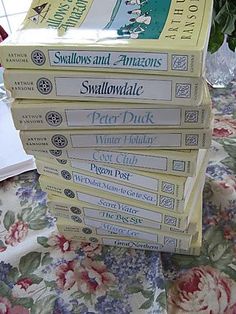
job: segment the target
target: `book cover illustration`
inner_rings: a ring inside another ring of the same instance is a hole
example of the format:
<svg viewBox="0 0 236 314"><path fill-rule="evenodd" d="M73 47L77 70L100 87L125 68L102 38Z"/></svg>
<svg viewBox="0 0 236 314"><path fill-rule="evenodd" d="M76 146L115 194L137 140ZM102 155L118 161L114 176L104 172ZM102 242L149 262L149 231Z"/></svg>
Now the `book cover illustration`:
<svg viewBox="0 0 236 314"><path fill-rule="evenodd" d="M78 28L78 31L83 30L101 30L108 34L111 38L154 39L159 39L164 27L170 11L171 0L105 0L101 1L93 0L73 0L61 2L55 0L35 6L41 1L34 1L23 24L23 29L37 28L47 28L56 29L60 31L65 32L72 28ZM97 14L97 9L103 7L103 14ZM31 16L31 12L36 14ZM196 6L194 11L197 11Z"/></svg>
<svg viewBox="0 0 236 314"><path fill-rule="evenodd" d="M63 68L75 70L85 67L91 69L125 71L143 71L147 70L151 73L159 72L165 74L179 74L187 76L201 76L209 33L212 10L212 0L193 1L189 0L182 1L172 0L72 0L68 1L52 0L34 0L21 27L0 49L4 66L14 68ZM5 47L11 47L10 52ZM102 14L96 14L102 10Z"/></svg>

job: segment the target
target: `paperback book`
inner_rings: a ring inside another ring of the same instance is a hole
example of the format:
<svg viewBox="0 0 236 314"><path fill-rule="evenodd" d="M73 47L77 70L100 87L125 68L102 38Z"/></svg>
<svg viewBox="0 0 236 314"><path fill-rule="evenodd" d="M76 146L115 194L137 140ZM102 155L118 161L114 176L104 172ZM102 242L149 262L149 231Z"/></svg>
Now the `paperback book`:
<svg viewBox="0 0 236 314"><path fill-rule="evenodd" d="M208 160L206 159L204 164L201 168L197 177L195 184L192 189L188 203L183 200L178 200L170 196L161 195L159 198L156 193L146 192L141 192L136 189L128 187L119 188L119 186L115 185L116 189L111 189L107 192L93 188L85 187L86 186L70 183L66 183L61 180L56 180L47 176L41 175L39 180L41 185L42 190L50 194L59 196L70 199L76 199L84 201L81 194L87 196L87 203L93 202L93 197L101 199L109 200L112 205L112 202L126 204L128 207L131 206L152 211L159 211L159 209L164 210L164 213L172 215L173 212L186 213L189 204L191 204L191 197L195 197L196 191L202 191L204 179L205 179L205 172ZM108 185L114 187L114 184Z"/></svg>
<svg viewBox="0 0 236 314"><path fill-rule="evenodd" d="M114 234L114 232L98 229L91 227L82 226L78 226L73 223L68 223L64 220L58 220L57 226L60 233L64 234L67 238L78 241L84 242L101 243L101 244L140 249L144 249L179 253L191 255L199 255L200 253L202 241L202 220L200 219L198 223L198 237L193 239L192 240L188 249L181 249L176 245L181 244L177 241L173 241L171 237L166 237L163 244L157 243L150 241L145 241L145 242L141 239L134 239L134 237L125 237L121 235ZM202 215L201 203L198 199L198 203L200 211L200 215Z"/></svg>
<svg viewBox="0 0 236 314"><path fill-rule="evenodd" d="M209 127L211 120L211 103L208 90L204 95L203 103L199 106L178 106L148 105L144 107L143 104L117 103L99 102L75 102L36 100L16 100L12 105L12 113L16 129L24 130L57 129L72 129L105 128L114 129L123 127L128 128L205 128Z"/></svg>
<svg viewBox="0 0 236 314"><path fill-rule="evenodd" d="M78 235L85 235L86 238L95 237L101 239L104 235L119 239L119 237L125 237L130 239L135 238L133 239L148 241L159 244L163 245L167 245L182 249L187 250L191 245L192 236L190 235L177 233L173 232L170 234L163 232L159 230L154 230L137 227L136 228L129 226L124 226L107 222L104 222L88 218L85 218L85 225L79 226L77 223L59 218L57 220L57 226L60 232L61 226L70 227L76 227Z"/></svg>
<svg viewBox="0 0 236 314"><path fill-rule="evenodd" d="M202 240L202 222L200 221L198 233L198 238L192 240L191 244L188 250L184 250L179 248L174 247L173 245L165 244L163 245L152 242L136 239L119 236L119 237L112 235L108 236L103 231L104 236L99 236L91 234L90 235L86 235L87 230L85 229L81 231L81 227L78 227L70 225L62 225L58 224L58 228L59 232L65 235L69 239L82 242L101 243L99 244L108 245L122 247L127 248L140 249L156 251L174 253L188 255L199 255L201 250Z"/></svg>
<svg viewBox="0 0 236 314"><path fill-rule="evenodd" d="M153 175L148 177L123 171L113 168L109 168L110 173L113 173L112 176L118 171L120 171L119 178L108 178L104 179L102 175L89 175L85 172L75 168L67 169L63 167L46 164L43 160L42 162L36 162L38 172L41 174L49 177L58 179L67 186L70 184L78 191L82 187L91 192L95 189L97 193L101 192L105 194L109 194L123 197L127 199L135 200L140 202L141 207L143 203L146 203L162 207L168 206L165 204L171 203L173 207L185 207L190 197L194 185L197 180L197 176L189 178L186 178L174 176L166 176L166 178ZM131 182L128 183L122 178L129 177L129 175L133 177L134 180L130 179ZM205 160L203 160L199 167L198 171L204 168ZM207 154L203 157L206 159Z"/></svg>
<svg viewBox="0 0 236 314"><path fill-rule="evenodd" d="M43 149L39 150L30 149L25 147L27 152L37 158L49 158L56 161L59 164L72 166L72 162L77 160L91 162L99 162L105 165L112 165L121 166L131 170L135 169L155 173L159 173L172 174L180 176L193 176L196 172L197 162L202 153L202 149L198 150L156 150L114 150L96 149L84 148L65 150L56 149L52 150L47 150Z"/></svg>
<svg viewBox="0 0 236 314"><path fill-rule="evenodd" d="M0 49L1 61L5 68L65 70L76 70L116 72L162 74L163 75L202 76L204 72L204 64L211 24L212 8L213 0L194 1L190 0L181 1L175 0L126 0L72 0L68 1L52 0L34 0L19 30L1 44Z"/></svg>
<svg viewBox="0 0 236 314"><path fill-rule="evenodd" d="M63 165L66 167L77 168L79 168L81 163L86 164L98 164L103 166L101 167L108 167L113 166L111 163L105 163L97 161L92 161L77 159L63 159L48 157L47 158L33 153L37 160L46 159L47 159L47 162L56 164ZM156 172L158 171L152 171L152 169L150 165L150 169L141 169L130 166L126 166L121 164L114 164L114 168L118 168L123 170L132 172L133 171L145 172L155 174L163 175L162 171ZM201 150L196 150L197 157L196 161L194 165L194 175L188 175L188 177L193 177L196 173L199 164L206 150L204 149L199 149ZM172 172L174 173L168 173L168 171L166 171L165 175L169 176L169 175L173 176L174 175L180 177L186 177L186 175L179 175L178 171L180 172L185 169L181 168L181 163L185 163L185 161L179 161L179 167L175 166L175 171ZM177 159L175 162L176 162L177 165Z"/></svg>
<svg viewBox="0 0 236 314"><path fill-rule="evenodd" d="M64 149L69 150L73 148L95 148L99 149L103 148L118 149L153 149L170 149L174 150L179 149L192 149L209 148L211 144L212 128L210 127L205 129L154 129L146 130L134 129L104 130L99 129L87 130L56 130L20 131L20 135L23 145L27 152L30 150L51 149Z"/></svg>
<svg viewBox="0 0 236 314"><path fill-rule="evenodd" d="M95 188L104 191L110 191L105 188L113 182L115 187L117 182L119 187L125 187L127 186L135 189L140 189L140 191L146 191L156 193L160 195L165 195L173 197L180 200L184 199L188 200L189 196L197 178L197 176L191 177L182 177L170 175L156 174L135 170L130 171L125 168L105 166L99 163L81 161L71 161L73 168L66 165L61 165L57 163L50 163L50 160L44 159L37 159L36 162L38 172L46 176L59 178L63 180L87 187ZM202 166L206 157L208 156L208 151L204 149L198 162L196 172L198 173Z"/></svg>
<svg viewBox="0 0 236 314"><path fill-rule="evenodd" d="M61 193L61 187L58 183L55 187L52 180L41 175L40 180L41 188L48 194L49 205L54 203L53 207L58 201L68 204L66 208L70 205L69 211L75 215L77 213L84 213L88 216L88 210L95 210L97 214L99 212L109 212L113 211L117 213L117 215L127 215L132 216L142 225L152 226L153 223L183 231L190 227L190 233L196 232L195 226L191 225L191 221L195 213L196 204L201 196L202 195L204 180L203 176L195 186L193 191L192 191L190 199L183 213L179 213L151 206L139 206L125 203L120 199L119 200L110 198L108 199L102 196L95 196L87 193L89 191L78 191L76 197L68 197ZM65 212L65 205L60 205L63 210ZM59 209L58 205L55 209ZM97 217L94 211L93 214ZM70 196L74 196L71 193ZM67 195L69 195L67 190Z"/></svg>
<svg viewBox="0 0 236 314"><path fill-rule="evenodd" d="M84 242L97 243L105 245L136 249L148 250L152 251L173 253L187 255L192 255L196 256L200 255L202 242L202 233L199 233L197 241L192 241L190 248L187 250L176 248L172 246L159 244L140 240L136 240L123 237L119 237L117 240L116 237L109 237L105 236L99 237L94 236L88 237L83 236L76 233L77 228L69 227L58 226L59 232L65 235L66 238L79 242ZM72 230L75 232L71 233L71 231Z"/></svg>
<svg viewBox="0 0 236 314"><path fill-rule="evenodd" d="M104 208L103 209L99 206L88 204L84 202L71 200L68 201L60 197L56 197L52 195L48 195L48 200L47 204L50 210L51 214L57 218L61 218L71 222L74 222L80 225L85 223L85 218L99 219L99 220L108 222L119 223L123 225L130 225L147 228L154 229L158 229L167 232L179 232L186 233L191 235L196 236L197 230L198 221L201 220L200 211L194 210L191 216L191 220L188 225L186 229L179 229L163 223L161 218L162 214L156 215L157 219L153 215L152 219L146 219L131 213L125 211ZM190 207L198 207L193 203Z"/></svg>
<svg viewBox="0 0 236 314"><path fill-rule="evenodd" d="M56 71L10 70L5 70L4 75L4 83L13 98L37 99L72 100L121 102L125 103L129 102L131 103L152 104L197 106L202 103L205 84L203 78L176 77L156 75L136 75L134 79L133 74L110 74L90 72Z"/></svg>

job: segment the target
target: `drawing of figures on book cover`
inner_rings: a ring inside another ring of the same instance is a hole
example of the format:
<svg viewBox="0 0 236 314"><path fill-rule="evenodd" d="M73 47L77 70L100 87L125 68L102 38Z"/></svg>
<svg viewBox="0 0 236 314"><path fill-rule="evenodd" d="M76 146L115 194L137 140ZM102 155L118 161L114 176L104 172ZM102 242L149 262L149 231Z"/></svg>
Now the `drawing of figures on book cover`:
<svg viewBox="0 0 236 314"><path fill-rule="evenodd" d="M80 33L84 33L84 31L95 30L99 33L99 38L102 32L107 37L113 38L148 39L158 39L163 31L170 10L171 0L82 0L74 0L50 1L46 2L34 1L23 24L23 28L50 28L57 29L63 32L67 31L72 28L79 28Z"/></svg>

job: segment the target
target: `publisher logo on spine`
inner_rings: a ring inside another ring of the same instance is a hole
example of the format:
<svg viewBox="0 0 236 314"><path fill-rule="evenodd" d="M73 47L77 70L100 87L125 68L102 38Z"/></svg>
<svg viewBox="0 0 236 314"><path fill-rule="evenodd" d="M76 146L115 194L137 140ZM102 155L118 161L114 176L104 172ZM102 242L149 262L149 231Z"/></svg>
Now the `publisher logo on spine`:
<svg viewBox="0 0 236 314"><path fill-rule="evenodd" d="M62 155L62 151L60 150L49 150L50 154L56 157L60 157Z"/></svg>
<svg viewBox="0 0 236 314"><path fill-rule="evenodd" d="M64 192L65 196L67 196L69 198L75 198L75 194L72 190L68 189L65 189Z"/></svg>
<svg viewBox="0 0 236 314"><path fill-rule="evenodd" d="M53 136L51 142L52 140L52 144L56 147L59 148L63 148L67 146L68 142L66 137L62 135L58 134L57 134Z"/></svg>
<svg viewBox="0 0 236 314"><path fill-rule="evenodd" d="M39 50L34 50L31 55L31 59L34 64L38 66L41 66L45 64L46 60L46 58L43 52Z"/></svg>
<svg viewBox="0 0 236 314"><path fill-rule="evenodd" d="M82 229L83 233L87 234L91 234L92 232L93 231L89 228L84 228Z"/></svg>
<svg viewBox="0 0 236 314"><path fill-rule="evenodd" d="M63 159L56 159L58 163L63 165L67 164L67 160Z"/></svg>
<svg viewBox="0 0 236 314"><path fill-rule="evenodd" d="M81 213L81 209L77 207L71 207L70 210L73 214L80 215Z"/></svg>
<svg viewBox="0 0 236 314"><path fill-rule="evenodd" d="M62 170L61 173L62 177L66 180L71 180L71 174L66 170Z"/></svg>
<svg viewBox="0 0 236 314"><path fill-rule="evenodd" d="M53 86L50 80L46 78L41 78L37 81L36 85L38 90L41 94L46 95L50 94L52 92Z"/></svg>
<svg viewBox="0 0 236 314"><path fill-rule="evenodd" d="M71 221L72 220L77 223L82 223L82 221L78 216L72 215L71 217Z"/></svg>
<svg viewBox="0 0 236 314"><path fill-rule="evenodd" d="M93 237L92 237L88 239L90 240L88 241L94 242L92 243L97 243L98 241L99 240Z"/></svg>
<svg viewBox="0 0 236 314"><path fill-rule="evenodd" d="M46 114L45 118L47 122L50 126L59 126L62 122L62 117L59 113L54 111L51 111Z"/></svg>

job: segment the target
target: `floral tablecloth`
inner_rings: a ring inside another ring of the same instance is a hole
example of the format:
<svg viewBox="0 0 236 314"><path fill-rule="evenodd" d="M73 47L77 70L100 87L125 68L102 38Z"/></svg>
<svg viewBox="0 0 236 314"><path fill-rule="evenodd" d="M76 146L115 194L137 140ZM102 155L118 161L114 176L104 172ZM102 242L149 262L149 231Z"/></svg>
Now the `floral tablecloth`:
<svg viewBox="0 0 236 314"><path fill-rule="evenodd" d="M54 218L48 213L45 195L40 189L36 171L26 173L0 183L0 314L90 314L167 313L236 314L236 162L236 139L234 139L236 131L236 82L226 90L212 90L213 105L216 116L211 160L208 167L204 195L204 212L203 217L204 229L202 253L198 258L180 255L103 246L95 244L91 245L84 243L80 245L70 241L57 232Z"/></svg>

